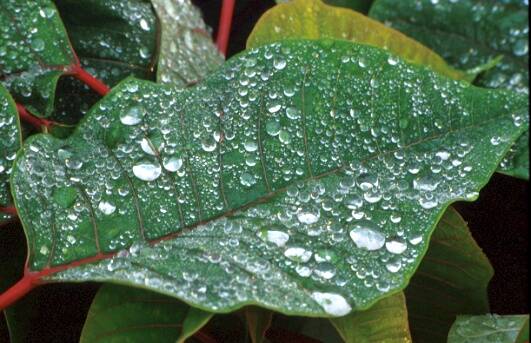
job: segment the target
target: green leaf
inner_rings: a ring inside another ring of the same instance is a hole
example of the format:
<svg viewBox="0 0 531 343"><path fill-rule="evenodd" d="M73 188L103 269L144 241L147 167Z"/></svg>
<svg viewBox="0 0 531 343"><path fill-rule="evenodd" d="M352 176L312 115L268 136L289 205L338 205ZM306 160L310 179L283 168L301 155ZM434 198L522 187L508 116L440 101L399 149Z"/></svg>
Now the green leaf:
<svg viewBox="0 0 531 343"><path fill-rule="evenodd" d="M502 60L493 68L479 77L475 83L480 86L492 88L506 88L529 94L528 6L526 1L516 0L497 2L495 6L478 0L440 1L435 4L431 0L410 1L377 0L371 8L370 16L389 24L394 28L414 38L440 54L454 67L462 69L471 68L475 65L482 64L498 56L503 56ZM529 179L528 133L520 139L514 159L506 161L499 171L506 174Z"/></svg>
<svg viewBox="0 0 531 343"><path fill-rule="evenodd" d="M200 11L188 0L151 0L160 21L161 29L161 37L157 73L157 81L164 83L172 83L178 85L186 86L197 83L221 65L224 59L211 39L210 30L203 21Z"/></svg>
<svg viewBox="0 0 531 343"><path fill-rule="evenodd" d="M490 342L513 343L523 343L529 340L529 315L515 315L499 316L495 315L471 316L459 316L452 327L448 337L448 343L469 343Z"/></svg>
<svg viewBox="0 0 531 343"><path fill-rule="evenodd" d="M76 64L76 59L70 47L64 27L53 3L47 0L26 1L20 0L5 0L0 3L0 26L4 28L0 40L0 77L4 86L9 90L16 101L22 103L33 113L40 116L49 116L54 109L55 88L58 80L61 75L69 72L70 68Z"/></svg>
<svg viewBox="0 0 531 343"><path fill-rule="evenodd" d="M449 330L458 314L481 314L489 312L487 288L494 271L487 258L472 237L465 222L456 210L450 207L445 213L439 222L431 238L429 248L420 265L405 291L412 335L415 342L446 342Z"/></svg>
<svg viewBox="0 0 531 343"><path fill-rule="evenodd" d="M22 140L19 120L15 103L6 89L0 83L0 207L12 206L12 201L9 184L9 179L12 169L12 165L18 150L22 144ZM0 223L5 220L10 219L11 215L0 212Z"/></svg>
<svg viewBox="0 0 531 343"><path fill-rule="evenodd" d="M526 131L516 142L511 148L509 152L505 157L500 165L500 167L497 171L504 174L526 180L529 180L529 131Z"/></svg>
<svg viewBox="0 0 531 343"><path fill-rule="evenodd" d="M268 310L263 309L256 307L248 307L244 309L244 313L249 333L250 338L252 343L263 343L265 339L265 334L271 324L273 316L273 312Z"/></svg>
<svg viewBox="0 0 531 343"><path fill-rule="evenodd" d="M474 200L516 138L527 128L528 97L503 90L486 90L440 76L430 70L391 59L387 52L370 46L328 41L287 41L247 51L225 63L224 67L195 87L186 90L133 79L119 85L89 112L74 134L63 141L42 133L27 140L17 159L12 178L17 209L29 240L29 268L50 280L75 281L111 281L146 287L178 298L203 310L226 313L246 305L257 305L289 314L316 316L339 316L372 306L379 299L404 288L425 253L431 232L447 206L458 199ZM58 187L73 187L78 195L72 207L65 208L50 195Z"/></svg>
<svg viewBox="0 0 531 343"><path fill-rule="evenodd" d="M386 342L390 343L394 342L399 343L408 342L412 342L409 330L408 317L408 311L406 305L406 300L403 293L398 293L379 301L368 310L360 312L355 312L343 317L331 319L331 323L335 326L345 343L369 343Z"/></svg>
<svg viewBox="0 0 531 343"><path fill-rule="evenodd" d="M434 70L444 75L458 80L463 79L469 80L471 75L452 68L438 55L433 51L407 36L357 12L345 9L328 6L320 0L294 0L287 4L277 5L265 13L256 24L247 41L247 48L256 47L287 39L338 39L361 43L383 48L411 63L430 66Z"/></svg>
<svg viewBox="0 0 531 343"><path fill-rule="evenodd" d="M80 340L81 343L104 342L173 342L182 343L207 323L213 314L197 310L171 298L146 290L110 284L106 284L101 287L92 304L87 317Z"/></svg>

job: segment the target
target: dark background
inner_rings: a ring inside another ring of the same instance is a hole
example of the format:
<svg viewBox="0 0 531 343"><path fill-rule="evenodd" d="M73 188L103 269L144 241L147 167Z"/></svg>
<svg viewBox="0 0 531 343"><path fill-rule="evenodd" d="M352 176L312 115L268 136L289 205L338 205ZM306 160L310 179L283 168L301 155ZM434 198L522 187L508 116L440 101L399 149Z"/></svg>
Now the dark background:
<svg viewBox="0 0 531 343"><path fill-rule="evenodd" d="M491 312L501 314L518 314L529 313L528 300L528 182L501 175L496 173L489 183L480 193L479 199L472 203L459 203L455 206L468 223L474 237L486 254L494 267L495 273L489 287L489 296L491 307ZM47 342L54 338L54 342L78 342L86 314L99 285L94 283L85 283L73 286L66 284L47 285L34 290L34 301L33 306L36 317L32 318L31 337L37 342ZM237 1L229 45L228 57L245 49L245 41L261 14L274 5L274 1L256 0ZM19 223L13 223L0 228L0 261L6 259L14 252L25 248L25 239ZM213 29L215 38L221 0L197 0L193 2L202 9L206 21ZM4 320L0 315L0 342L9 342Z"/></svg>

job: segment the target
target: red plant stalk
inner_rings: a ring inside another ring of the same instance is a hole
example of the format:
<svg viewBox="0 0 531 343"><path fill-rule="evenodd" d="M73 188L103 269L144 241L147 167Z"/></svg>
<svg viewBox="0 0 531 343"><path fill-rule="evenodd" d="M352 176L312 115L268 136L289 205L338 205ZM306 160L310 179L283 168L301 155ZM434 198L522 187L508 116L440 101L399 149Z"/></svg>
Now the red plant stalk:
<svg viewBox="0 0 531 343"><path fill-rule="evenodd" d="M17 211L15 207L13 206L8 206L6 207L0 207L0 213L8 214L10 215L17 216Z"/></svg>
<svg viewBox="0 0 531 343"><path fill-rule="evenodd" d="M217 37L216 43L220 52L224 55L226 55L230 33L235 3L235 0L223 0L221 11Z"/></svg>
<svg viewBox="0 0 531 343"><path fill-rule="evenodd" d="M75 64L70 70L72 76L73 76L87 85L93 90L102 96L106 95L111 89L101 81L97 79L86 71L78 64Z"/></svg>
<svg viewBox="0 0 531 343"><path fill-rule="evenodd" d="M16 105L19 116L21 120L31 125L37 129L40 130L44 127L48 129L55 125L55 122L42 118L37 117L32 114L22 105L17 103Z"/></svg>

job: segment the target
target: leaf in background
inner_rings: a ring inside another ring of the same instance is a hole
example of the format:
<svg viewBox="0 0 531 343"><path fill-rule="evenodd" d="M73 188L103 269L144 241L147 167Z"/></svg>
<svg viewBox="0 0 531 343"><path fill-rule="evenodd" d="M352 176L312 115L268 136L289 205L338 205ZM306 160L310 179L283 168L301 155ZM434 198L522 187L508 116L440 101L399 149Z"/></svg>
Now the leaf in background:
<svg viewBox="0 0 531 343"><path fill-rule="evenodd" d="M113 86L123 79L132 75L139 78L154 80L154 68L157 58L157 41L158 29L156 16L149 2L141 0L89 0L85 1L69 0L54 0L73 47L76 52L81 64L86 70L109 86ZM71 77L64 77L59 80L55 110L53 117L56 121L75 125L100 97L81 82Z"/></svg>
<svg viewBox="0 0 531 343"><path fill-rule="evenodd" d="M6 89L0 83L0 207L12 206L12 200L10 192L9 181L10 175L12 171L12 165L22 141L19 119L15 103ZM0 226L4 220L12 218L10 214L0 212Z"/></svg>
<svg viewBox="0 0 531 343"><path fill-rule="evenodd" d="M504 158L500 165L500 167L497 171L504 174L526 180L529 180L529 131L526 131L516 142L508 153Z"/></svg>
<svg viewBox="0 0 531 343"><path fill-rule="evenodd" d="M247 47L252 48L287 39L338 39L361 43L383 48L409 62L414 64L425 65L442 74L457 80L464 79L468 80L474 76L452 68L438 55L428 48L401 33L359 13L349 10L326 5L320 0L294 0L287 4L277 5L265 13L256 24L247 41Z"/></svg>
<svg viewBox="0 0 531 343"><path fill-rule="evenodd" d="M377 343L381 342L392 343L397 343L412 342L409 330L408 317L408 311L404 294L401 292L379 301L368 310L360 312L354 312L344 317L336 318L330 320L346 343Z"/></svg>
<svg viewBox="0 0 531 343"><path fill-rule="evenodd" d="M224 59L213 42L210 34L210 30L203 21L200 11L188 0L151 0L160 21L161 29L161 36L157 74L157 81L164 83L170 83L182 86L187 86L197 83L221 65Z"/></svg>
<svg viewBox="0 0 531 343"><path fill-rule="evenodd" d="M512 343L523 343L529 340L529 315L513 315L499 316L495 315L471 316L459 316L451 328L448 338L448 343L472 343L489 342Z"/></svg>
<svg viewBox="0 0 531 343"><path fill-rule="evenodd" d="M182 343L207 323L213 314L201 311L168 297L146 290L111 284L106 284L101 287L90 308L80 340L81 343L104 342L173 342Z"/></svg>
<svg viewBox="0 0 531 343"><path fill-rule="evenodd" d="M453 66L460 69L471 68L475 65L483 64L501 54L504 58L491 70L481 75L475 83L480 86L491 88L506 88L529 94L528 13L527 0L509 0L490 3L479 0L463 0L459 1L443 0L435 2L429 0L411 1L377 0L371 8L369 15L414 38L440 54ZM505 163L499 171L506 174L529 179L528 133L520 139L514 159Z"/></svg>
<svg viewBox="0 0 531 343"><path fill-rule="evenodd" d="M248 328L250 338L252 343L263 343L265 339L265 334L271 324L273 315L272 311L267 310L257 307L251 307L244 308L244 313L246 321Z"/></svg>
<svg viewBox="0 0 531 343"><path fill-rule="evenodd" d="M71 72L77 61L70 47L66 33L55 7L51 1L45 0L26 1L20 0L5 0L0 2L0 25L3 29L0 38L0 78L4 86L9 90L16 101L22 103L34 114L45 117L50 115L54 108L55 88L60 75Z"/></svg>
<svg viewBox="0 0 531 343"><path fill-rule="evenodd" d="M455 209L450 206L439 222L431 238L428 250L421 263L405 291L409 315L411 332L415 342L446 342L449 330L458 314L481 314L489 312L487 288L494 271L487 258L471 236L466 223Z"/></svg>
<svg viewBox="0 0 531 343"><path fill-rule="evenodd" d="M47 280L78 281L112 281L141 286L170 295L207 311L226 312L251 304L290 314L337 317L367 307L389 294L403 288L417 267L425 251L433 228L449 203L461 199L474 200L512 143L527 127L528 97L503 90L485 90L440 76L423 67L408 65L378 48L341 41L321 41L287 41L248 51L234 58L197 86L186 90L132 79L118 86L93 109L70 138L63 140L40 134L27 141L15 163L13 179L15 202L29 240L29 269Z"/></svg>
<svg viewBox="0 0 531 343"><path fill-rule="evenodd" d="M332 6L337 6L351 9L357 11L361 13L367 14L374 0L324 0L324 4L325 3ZM292 2L291 0L276 0L277 4Z"/></svg>

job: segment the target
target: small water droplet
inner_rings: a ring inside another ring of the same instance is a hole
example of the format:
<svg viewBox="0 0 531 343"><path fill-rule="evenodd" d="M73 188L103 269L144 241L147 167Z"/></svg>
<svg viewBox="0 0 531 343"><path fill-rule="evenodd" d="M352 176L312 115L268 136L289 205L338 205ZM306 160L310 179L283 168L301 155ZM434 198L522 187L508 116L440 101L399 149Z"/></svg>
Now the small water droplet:
<svg viewBox="0 0 531 343"><path fill-rule="evenodd" d="M131 126L139 124L142 121L145 114L145 109L141 106L134 106L130 108L125 112L120 115L120 120L122 124Z"/></svg>

